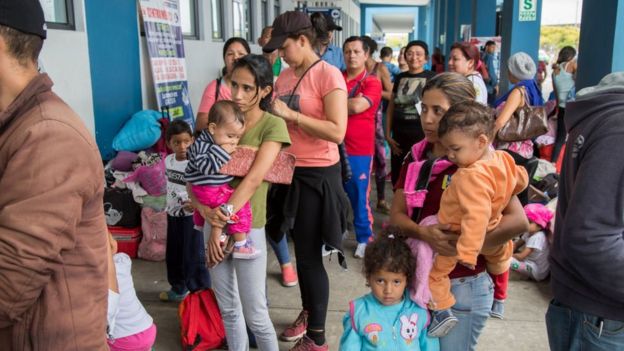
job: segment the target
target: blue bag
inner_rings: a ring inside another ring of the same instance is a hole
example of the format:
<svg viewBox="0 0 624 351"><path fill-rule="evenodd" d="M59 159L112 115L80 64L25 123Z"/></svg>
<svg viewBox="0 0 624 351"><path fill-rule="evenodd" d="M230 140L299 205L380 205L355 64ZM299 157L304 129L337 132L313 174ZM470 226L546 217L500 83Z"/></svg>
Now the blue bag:
<svg viewBox="0 0 624 351"><path fill-rule="evenodd" d="M161 135L161 128L159 120L161 117L161 113L153 110L143 110L136 113L128 120L117 134L113 140L112 147L117 151L129 151L133 152L146 149L154 145L159 139Z"/></svg>

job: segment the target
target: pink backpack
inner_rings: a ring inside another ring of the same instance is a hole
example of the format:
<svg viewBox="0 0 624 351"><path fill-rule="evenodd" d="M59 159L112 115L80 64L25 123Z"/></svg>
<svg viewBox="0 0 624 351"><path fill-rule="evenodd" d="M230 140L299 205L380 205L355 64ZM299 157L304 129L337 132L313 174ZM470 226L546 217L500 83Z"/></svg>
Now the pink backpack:
<svg viewBox="0 0 624 351"><path fill-rule="evenodd" d="M138 249L138 257L146 260L155 261L160 261L165 260L167 228L167 215L166 211L158 212L148 207L142 209L141 214L143 238Z"/></svg>

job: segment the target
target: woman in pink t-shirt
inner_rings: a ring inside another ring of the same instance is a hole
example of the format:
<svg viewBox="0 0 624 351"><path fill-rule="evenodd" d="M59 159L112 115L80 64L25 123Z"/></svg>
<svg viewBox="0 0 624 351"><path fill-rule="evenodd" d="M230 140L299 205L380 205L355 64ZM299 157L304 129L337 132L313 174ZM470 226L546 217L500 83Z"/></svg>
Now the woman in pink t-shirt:
<svg viewBox="0 0 624 351"><path fill-rule="evenodd" d="M230 77L234 63L237 59L246 55L250 54L250 47L245 39L238 37L232 37L225 42L223 49L223 58L225 65L222 71L223 76L210 82L205 89L199 106L195 125L197 132L207 128L208 124L208 114L212 106L216 101L223 100L231 100L231 86ZM217 87L220 88L217 94Z"/></svg>
<svg viewBox="0 0 624 351"><path fill-rule="evenodd" d="M313 48L315 33L308 16L301 12L289 11L277 17L273 24L272 39L262 48L266 53L279 49L279 54L290 67L280 74L275 84L275 99L272 106L274 114L285 119L292 143L288 151L296 155L297 159L292 185L275 188L273 198L269 199L267 231L272 238L279 240L285 230L291 231L294 243L303 309L296 321L279 336L283 340L290 341L301 340L290 350L329 350L325 338L325 324L329 295L329 280L323 265L322 252L337 250L340 262L344 265L344 256L341 248L342 234L346 229L346 210L349 204L342 188L341 169L337 144L341 143L345 135L348 115L346 83L338 69L319 59Z"/></svg>

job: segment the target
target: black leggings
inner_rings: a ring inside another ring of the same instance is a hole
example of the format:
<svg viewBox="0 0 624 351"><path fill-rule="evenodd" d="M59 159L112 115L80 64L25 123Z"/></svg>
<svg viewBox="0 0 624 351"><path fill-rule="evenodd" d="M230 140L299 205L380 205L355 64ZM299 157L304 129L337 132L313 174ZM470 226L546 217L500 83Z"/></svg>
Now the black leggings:
<svg viewBox="0 0 624 351"><path fill-rule="evenodd" d="M566 136L566 132L564 120L565 112L565 108L560 107L558 108L556 136L552 154L551 162L556 162L558 158L560 151L565 143Z"/></svg>
<svg viewBox="0 0 624 351"><path fill-rule="evenodd" d="M308 311L308 328L315 330L324 330L325 326L329 296L329 279L323 264L321 251L322 245L322 234L320 221L322 206L322 200L319 193L305 184L301 184L300 202L299 202L293 230L293 237L297 266L297 270L302 301L303 309Z"/></svg>

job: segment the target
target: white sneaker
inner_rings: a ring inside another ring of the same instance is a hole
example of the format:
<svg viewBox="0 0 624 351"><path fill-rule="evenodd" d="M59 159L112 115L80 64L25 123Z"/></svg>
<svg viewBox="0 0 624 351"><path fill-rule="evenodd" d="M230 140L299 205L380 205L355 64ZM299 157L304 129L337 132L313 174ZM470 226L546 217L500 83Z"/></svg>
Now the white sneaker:
<svg viewBox="0 0 624 351"><path fill-rule="evenodd" d="M366 243L358 243L357 247L355 251L354 256L356 258L364 258L365 254L365 250L367 245Z"/></svg>

